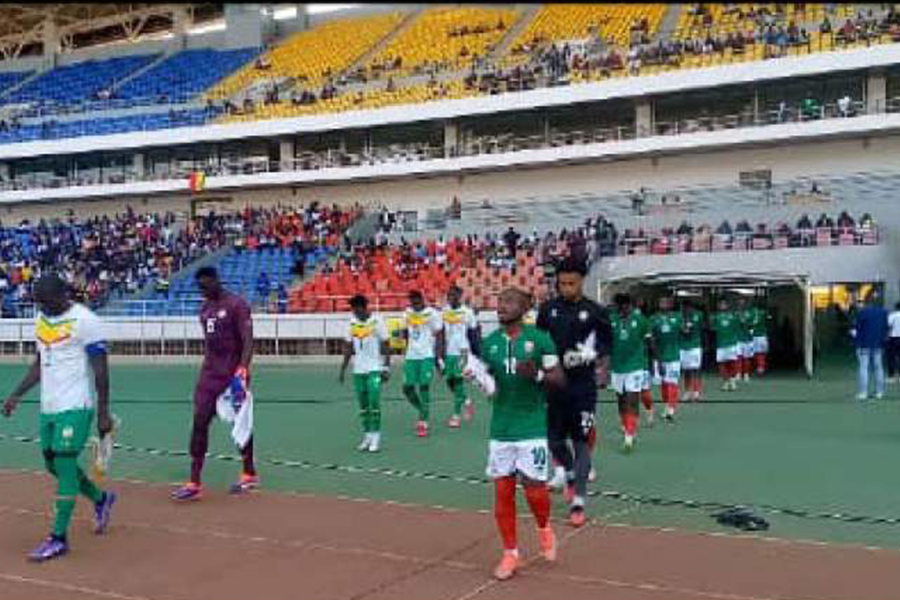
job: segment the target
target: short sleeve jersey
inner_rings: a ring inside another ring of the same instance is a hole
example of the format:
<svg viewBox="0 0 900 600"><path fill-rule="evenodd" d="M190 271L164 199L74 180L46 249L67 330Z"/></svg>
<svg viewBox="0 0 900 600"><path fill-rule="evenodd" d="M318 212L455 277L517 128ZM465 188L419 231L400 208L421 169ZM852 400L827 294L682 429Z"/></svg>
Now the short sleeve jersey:
<svg viewBox="0 0 900 600"><path fill-rule="evenodd" d="M570 385L588 384L595 385L595 373L594 364L581 364L576 355L578 344L591 344L599 357L608 355L612 339L612 332L607 311L595 302L585 298L573 303L560 298L547 301L540 309L537 318L537 327L549 333L556 347Z"/></svg>
<svg viewBox="0 0 900 600"><path fill-rule="evenodd" d="M469 351L468 331L477 327L476 319L473 311L468 306L461 306L458 308L447 307L442 312L442 319L446 342L446 354L450 356L459 356L465 351Z"/></svg>
<svg viewBox="0 0 900 600"><path fill-rule="evenodd" d="M716 340L717 348L726 348L736 345L740 340L740 332L741 326L737 316L734 312L729 311L714 313L711 319L711 326L716 335Z"/></svg>
<svg viewBox="0 0 900 600"><path fill-rule="evenodd" d="M680 360L680 339L683 322L682 316L678 313L673 311L662 313L658 313L651 317L651 327L658 352L660 362L670 363Z"/></svg>
<svg viewBox="0 0 900 600"><path fill-rule="evenodd" d="M533 326L523 325L519 334L515 339L511 339L502 328L496 330L486 338L483 350L483 360L496 382L497 390L493 400L493 409L490 427L490 439L497 441L516 441L547 438L547 414L545 393L541 384L516 375L517 363L531 360L537 365L549 370L558 364L557 350L549 335Z"/></svg>
<svg viewBox="0 0 900 600"><path fill-rule="evenodd" d="M350 321L347 335L345 339L353 345L353 374L366 374L380 371L383 366L381 349L382 343L390 338L385 324L382 319L371 314L367 320L360 320L353 316Z"/></svg>
<svg viewBox="0 0 900 600"><path fill-rule="evenodd" d="M702 313L696 310L692 312L687 312L682 315L684 327L681 337L681 348L685 350L692 350L702 347L703 318Z"/></svg>
<svg viewBox="0 0 900 600"><path fill-rule="evenodd" d="M611 369L613 373L623 374L646 370L647 366L647 341L651 334L649 323L645 317L635 310L625 318L614 312L611 317L613 336L611 359Z"/></svg>
<svg viewBox="0 0 900 600"><path fill-rule="evenodd" d="M417 360L434 358L435 336L442 328L442 323L439 314L430 306L419 312L408 308L405 313L405 326L409 335L406 353L406 359Z"/></svg>
<svg viewBox="0 0 900 600"><path fill-rule="evenodd" d="M35 318L35 338L41 366L41 394L40 409L43 414L54 414L66 411L94 408L94 389L89 357L92 351L105 351L106 343L101 321L94 313L84 306L76 303L61 315L53 317L40 312Z"/></svg>
<svg viewBox="0 0 900 600"><path fill-rule="evenodd" d="M200 314L200 322L205 338L205 355L201 373L201 383L219 384L230 379L239 365L244 348L241 333L242 328L248 323L252 325L251 309L248 303L242 297L226 292L220 299L204 301Z"/></svg>

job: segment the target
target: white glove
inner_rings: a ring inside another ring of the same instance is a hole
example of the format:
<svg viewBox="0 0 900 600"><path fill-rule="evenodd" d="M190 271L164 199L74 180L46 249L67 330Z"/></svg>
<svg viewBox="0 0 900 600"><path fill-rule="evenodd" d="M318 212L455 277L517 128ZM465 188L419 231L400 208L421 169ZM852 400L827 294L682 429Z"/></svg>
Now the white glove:
<svg viewBox="0 0 900 600"><path fill-rule="evenodd" d="M482 361L472 354L468 354L466 364L462 371L463 377L470 382L474 381L478 388L487 396L491 396L495 394L496 390L496 382L490 374Z"/></svg>

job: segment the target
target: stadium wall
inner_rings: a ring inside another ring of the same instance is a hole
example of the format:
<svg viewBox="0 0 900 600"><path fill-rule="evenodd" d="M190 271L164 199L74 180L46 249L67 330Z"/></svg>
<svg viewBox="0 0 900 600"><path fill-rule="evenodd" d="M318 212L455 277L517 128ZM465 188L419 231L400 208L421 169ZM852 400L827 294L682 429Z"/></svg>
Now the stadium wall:
<svg viewBox="0 0 900 600"><path fill-rule="evenodd" d="M824 141L799 142L778 146L686 153L572 165L504 170L379 181L342 182L229 190L210 190L194 195L189 194L187 180L173 182L174 193L138 195L106 199L7 204L0 211L0 218L14 221L25 218L61 216L68 210L77 210L79 214L110 214L130 205L137 210L188 211L192 202L225 199L234 207L308 203L315 200L343 205L386 206L393 209L418 210L423 216L429 208L445 208L455 195L461 202L503 202L534 197L552 199L569 195L604 194L636 190L642 186L661 192L684 186L737 184L740 171L771 169L774 184L802 177L829 176L869 171L900 171L900 135ZM82 191L72 187L73 196L78 197Z"/></svg>

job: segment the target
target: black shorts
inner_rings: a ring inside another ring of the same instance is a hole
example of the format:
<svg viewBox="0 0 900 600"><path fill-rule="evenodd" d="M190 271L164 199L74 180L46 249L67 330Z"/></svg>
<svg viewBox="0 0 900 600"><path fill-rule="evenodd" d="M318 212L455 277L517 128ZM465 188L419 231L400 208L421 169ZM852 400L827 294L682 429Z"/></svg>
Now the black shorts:
<svg viewBox="0 0 900 600"><path fill-rule="evenodd" d="M548 399L548 441L563 441L567 439L585 442L589 439L595 427L595 418L597 398L597 392L596 387L586 387L571 389L551 395Z"/></svg>

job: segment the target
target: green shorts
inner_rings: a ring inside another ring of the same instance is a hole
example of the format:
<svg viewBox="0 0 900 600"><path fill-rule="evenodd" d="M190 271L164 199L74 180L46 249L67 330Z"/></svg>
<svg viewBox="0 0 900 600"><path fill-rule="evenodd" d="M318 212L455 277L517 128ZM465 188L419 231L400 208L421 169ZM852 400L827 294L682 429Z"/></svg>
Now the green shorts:
<svg viewBox="0 0 900 600"><path fill-rule="evenodd" d="M40 414L40 436L41 448L44 453L51 451L56 454L73 454L78 455L83 449L88 439L95 411L91 409L78 409L52 414Z"/></svg>
<svg viewBox="0 0 900 600"><path fill-rule="evenodd" d="M382 380L382 373L378 371L362 374L354 374L353 378L355 391L358 397L366 395L370 398L378 398L380 395Z"/></svg>
<svg viewBox="0 0 900 600"><path fill-rule="evenodd" d="M445 359L445 365L444 376L447 380L456 379L462 379L463 357L458 355L457 356L447 355Z"/></svg>
<svg viewBox="0 0 900 600"><path fill-rule="evenodd" d="M427 386L431 384L433 377L435 362L434 358L429 358L425 359L407 359L404 363L404 383L408 386Z"/></svg>

